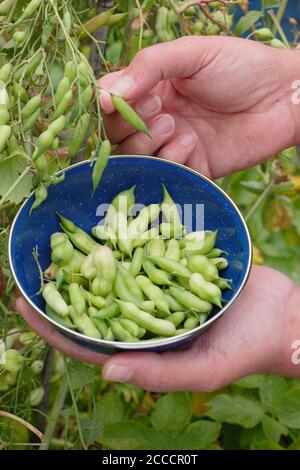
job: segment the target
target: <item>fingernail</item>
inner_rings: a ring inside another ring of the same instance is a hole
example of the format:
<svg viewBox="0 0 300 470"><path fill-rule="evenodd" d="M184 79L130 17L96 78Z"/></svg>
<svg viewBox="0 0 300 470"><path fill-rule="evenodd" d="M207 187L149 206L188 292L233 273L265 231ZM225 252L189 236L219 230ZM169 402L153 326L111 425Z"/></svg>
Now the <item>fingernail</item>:
<svg viewBox="0 0 300 470"><path fill-rule="evenodd" d="M136 111L140 114L146 115L148 116L153 114L158 111L161 107L161 101L158 95L155 95L148 98L142 102L141 103L137 103L136 107Z"/></svg>
<svg viewBox="0 0 300 470"><path fill-rule="evenodd" d="M103 376L105 380L119 382L124 383L130 380L133 375L133 370L129 367L124 365L116 364L112 364L103 370Z"/></svg>
<svg viewBox="0 0 300 470"><path fill-rule="evenodd" d="M184 146L189 148L195 145L197 137L192 133L186 133L188 134L183 134L180 138L180 143Z"/></svg>
<svg viewBox="0 0 300 470"><path fill-rule="evenodd" d="M109 89L110 92L117 95L122 96L129 92L132 88L135 82L133 78L129 76L122 76L117 79Z"/></svg>
<svg viewBox="0 0 300 470"><path fill-rule="evenodd" d="M152 131L161 134L167 134L171 132L174 128L175 123L174 118L170 115L163 115L159 117L153 121L150 126L150 131Z"/></svg>

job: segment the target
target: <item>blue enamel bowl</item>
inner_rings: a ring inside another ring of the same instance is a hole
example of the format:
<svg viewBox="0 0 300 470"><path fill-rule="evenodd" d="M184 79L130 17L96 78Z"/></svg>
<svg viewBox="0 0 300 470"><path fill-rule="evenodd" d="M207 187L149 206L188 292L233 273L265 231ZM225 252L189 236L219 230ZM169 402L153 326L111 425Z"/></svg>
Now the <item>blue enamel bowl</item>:
<svg viewBox="0 0 300 470"><path fill-rule="evenodd" d="M247 227L238 209L228 196L214 183L198 173L179 164L148 156L115 156L110 158L96 193L92 196L92 167L89 161L72 165L65 173L65 180L58 185L50 187L47 200L29 216L29 212L34 199L33 195L22 205L12 225L9 242L9 254L11 269L17 285L28 303L32 306L36 313L51 323L66 337L86 348L109 355L122 351L135 351L140 350L165 351L185 345L199 336L228 310L241 292L247 280L251 264L251 243ZM88 233L100 221L99 210L102 203L109 203L121 191L136 184L136 203L146 204L162 202L162 182L166 185L175 202L181 206L188 203L191 214L187 223L188 232L199 227L199 219L204 214L205 230L218 230L216 245L227 253L229 264L228 268L222 272L223 277L232 280L232 289L224 291L225 306L220 310L216 308L210 315L205 323L195 329L175 337L160 340L131 343L116 342L94 339L65 328L48 317L45 312L45 306L42 296L37 294L40 287L39 271L32 252L37 246L41 268L45 270L50 263L50 235L60 229L56 211L68 218Z"/></svg>

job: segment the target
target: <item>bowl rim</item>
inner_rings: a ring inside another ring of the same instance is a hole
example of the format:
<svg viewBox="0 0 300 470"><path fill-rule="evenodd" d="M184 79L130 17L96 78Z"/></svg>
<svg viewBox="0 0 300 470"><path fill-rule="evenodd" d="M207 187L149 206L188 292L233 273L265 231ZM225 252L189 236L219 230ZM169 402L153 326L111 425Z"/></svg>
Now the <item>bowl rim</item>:
<svg viewBox="0 0 300 470"><path fill-rule="evenodd" d="M248 281L251 269L252 261L252 243L248 227L244 218L236 204L224 190L213 181L201 173L182 164L159 157L139 154L126 154L122 155L111 155L108 160L127 158L153 160L172 166L178 167L201 178L212 186L223 195L235 210L244 228L249 249L249 254L245 274L240 286L230 301L215 315L212 318L195 328L179 335L156 340L146 340L134 343L132 342L123 342L111 341L90 337L78 332L65 327L49 317L43 310L36 306L24 290L21 285L15 272L12 257L12 240L14 229L20 214L30 198L34 195L34 190L22 204L15 216L10 229L8 244L8 256L10 268L17 286L20 292L27 302L37 314L50 323L59 330L67 334L69 338L72 336L82 341L88 341L94 345L110 347L122 351L136 351L143 350L180 343L199 332L206 329L222 316L232 305L238 297ZM77 167L94 164L91 160L84 160L71 165L65 169L58 172L53 176L58 176L68 172Z"/></svg>

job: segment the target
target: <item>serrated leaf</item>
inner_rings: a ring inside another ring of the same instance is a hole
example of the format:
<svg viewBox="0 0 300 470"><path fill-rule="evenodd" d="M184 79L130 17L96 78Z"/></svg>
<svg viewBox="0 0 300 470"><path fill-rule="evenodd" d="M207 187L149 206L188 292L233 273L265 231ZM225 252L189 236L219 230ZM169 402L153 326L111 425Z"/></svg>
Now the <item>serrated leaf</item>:
<svg viewBox="0 0 300 470"><path fill-rule="evenodd" d="M199 420L189 425L185 430L182 436L187 439L187 444L191 447L187 447L187 449L196 450L200 450L205 448L214 442L218 437L220 433L221 429L221 424L210 421L203 420Z"/></svg>
<svg viewBox="0 0 300 470"><path fill-rule="evenodd" d="M191 402L188 393L184 392L176 392L174 393L168 393L157 401L156 405L151 417L152 424L157 430L169 432L179 432L186 427L190 420L192 415Z"/></svg>
<svg viewBox="0 0 300 470"><path fill-rule="evenodd" d="M253 388L259 388L265 380L265 376L264 376L260 374L255 374L248 376L238 380L234 382L234 385L236 385L242 388L252 389Z"/></svg>
<svg viewBox="0 0 300 470"><path fill-rule="evenodd" d="M251 10L253 11L249 11L246 15L241 18L240 19L236 25L234 30L234 34L237 36L241 36L242 35L254 25L262 16L262 12L257 10Z"/></svg>
<svg viewBox="0 0 300 470"><path fill-rule="evenodd" d="M251 428L257 425L261 420L263 416L263 411L259 402L242 396L236 395L221 394L216 396L211 400L209 401L210 409L207 413L207 415L216 421L239 425L247 428Z"/></svg>
<svg viewBox="0 0 300 470"><path fill-rule="evenodd" d="M265 379L261 385L259 391L259 395L263 408L268 411L268 410L272 412L284 395L288 388L287 381L283 377L275 375L268 375Z"/></svg>
<svg viewBox="0 0 300 470"><path fill-rule="evenodd" d="M123 402L121 397L117 393L113 392L107 392L102 396L101 396L97 402L96 407L96 416L100 423L105 424L109 424L122 421L125 417L125 410Z"/></svg>
<svg viewBox="0 0 300 470"><path fill-rule="evenodd" d="M282 395L280 401L277 402L277 414L280 421L282 423L290 428L300 429L300 389L292 389L286 391L286 393Z"/></svg>
<svg viewBox="0 0 300 470"><path fill-rule="evenodd" d="M100 439L102 432L102 427L100 423L95 420L91 419L82 418L81 420L80 418L80 424L85 444L88 446L92 444L96 441Z"/></svg>
<svg viewBox="0 0 300 470"><path fill-rule="evenodd" d="M265 415L262 420L262 426L265 436L267 440L272 441L278 443L280 439L281 435L287 435L288 433L288 428L283 424L279 422L273 418L266 415Z"/></svg>
<svg viewBox="0 0 300 470"><path fill-rule="evenodd" d="M72 361L70 365L68 366L69 368L70 373L71 385L74 390L81 388L93 382L95 377L95 370L89 366L86 366L80 362Z"/></svg>
<svg viewBox="0 0 300 470"><path fill-rule="evenodd" d="M3 197L11 187L15 183L18 178L25 170L28 165L27 159L21 155L17 155L9 157L0 160L0 196ZM32 177L30 174L26 174L18 184L16 188L11 192L7 199L8 202L19 204L22 200L30 195L32 187Z"/></svg>

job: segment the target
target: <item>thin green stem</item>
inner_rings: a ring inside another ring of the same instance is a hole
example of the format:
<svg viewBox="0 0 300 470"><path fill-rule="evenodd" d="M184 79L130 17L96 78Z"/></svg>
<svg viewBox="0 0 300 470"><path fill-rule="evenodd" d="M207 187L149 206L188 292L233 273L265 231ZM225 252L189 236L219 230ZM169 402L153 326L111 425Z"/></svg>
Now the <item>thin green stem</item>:
<svg viewBox="0 0 300 470"><path fill-rule="evenodd" d="M268 13L274 23L274 25L279 34L281 38L281 39L287 48L288 49L290 49L291 48L288 40L281 26L279 21L274 12L275 11L270 10Z"/></svg>
<svg viewBox="0 0 300 470"><path fill-rule="evenodd" d="M268 196L273 188L274 184L274 180L272 180L259 197L246 215L245 218L246 222L249 222L250 219L254 214L260 206L265 200Z"/></svg>
<svg viewBox="0 0 300 470"><path fill-rule="evenodd" d="M286 9L288 2L288 0L281 0L279 9L278 10L276 18L277 18L277 22L280 24L284 15L284 13ZM272 31L274 35L275 35L277 31L277 27L275 23L274 23Z"/></svg>
<svg viewBox="0 0 300 470"><path fill-rule="evenodd" d="M47 426L45 430L43 441L40 445L39 450L48 450L50 446L53 435L55 431L56 424L59 417L65 401L67 395L68 389L68 382L67 377L64 377L62 382L59 388L49 417Z"/></svg>
<svg viewBox="0 0 300 470"><path fill-rule="evenodd" d="M79 412L74 392L72 387L70 375L68 365L68 363L65 356L63 356L66 368L66 374L69 388L71 396L75 414L78 431L79 436L81 442L84 449L87 450L87 446L86 446L81 426Z"/></svg>

